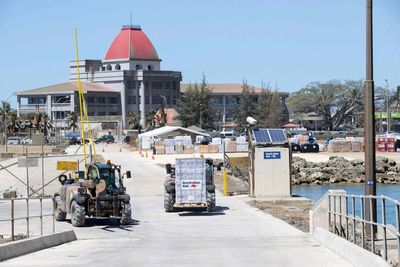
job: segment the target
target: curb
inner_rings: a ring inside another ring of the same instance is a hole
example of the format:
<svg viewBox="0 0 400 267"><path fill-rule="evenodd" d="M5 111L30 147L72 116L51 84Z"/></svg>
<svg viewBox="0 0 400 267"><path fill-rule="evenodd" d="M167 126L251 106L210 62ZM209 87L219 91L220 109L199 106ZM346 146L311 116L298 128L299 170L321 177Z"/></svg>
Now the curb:
<svg viewBox="0 0 400 267"><path fill-rule="evenodd" d="M0 262L7 260L11 258L38 251L44 249L60 245L69 242L77 240L77 238L73 230L69 230L58 233L46 235L41 236L23 240L16 241L0 245Z"/></svg>
<svg viewBox="0 0 400 267"><path fill-rule="evenodd" d="M317 226L312 234L312 237L344 259L354 266L367 267L371 266L382 267L390 267L389 263L384 260L383 258L368 251L350 242L345 239L323 229Z"/></svg>

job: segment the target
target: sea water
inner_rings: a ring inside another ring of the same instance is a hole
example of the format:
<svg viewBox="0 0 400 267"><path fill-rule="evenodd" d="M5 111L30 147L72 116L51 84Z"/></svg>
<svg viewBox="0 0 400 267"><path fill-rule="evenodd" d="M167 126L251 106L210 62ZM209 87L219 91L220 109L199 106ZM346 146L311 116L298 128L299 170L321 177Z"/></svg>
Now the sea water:
<svg viewBox="0 0 400 267"><path fill-rule="evenodd" d="M340 189L345 190L348 195L364 195L364 184L352 184L348 185L344 184L338 185L297 185L292 187L292 193L295 195L302 196L309 199L313 200L315 202L319 200L328 190L335 189ZM377 184L377 196L384 195L396 200L400 200L400 185ZM386 222L391 224L396 225L396 219L395 206L390 202L386 200ZM382 222L382 210L381 208L382 204L379 199L377 202L377 212L378 222ZM357 199L356 204L356 216L362 217L361 216L360 202ZM350 198L348 204L348 210L350 214L352 211Z"/></svg>

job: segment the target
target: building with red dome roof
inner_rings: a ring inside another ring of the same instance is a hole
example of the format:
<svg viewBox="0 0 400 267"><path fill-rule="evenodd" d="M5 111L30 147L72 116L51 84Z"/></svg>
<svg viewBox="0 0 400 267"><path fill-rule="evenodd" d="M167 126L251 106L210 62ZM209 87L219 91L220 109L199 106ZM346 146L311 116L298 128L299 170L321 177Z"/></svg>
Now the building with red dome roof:
<svg viewBox="0 0 400 267"><path fill-rule="evenodd" d="M166 101L167 106L171 108L175 107L180 96L180 83L182 79L181 72L161 70L161 60L152 42L139 26L129 25L123 26L110 45L103 60L79 60L79 67L81 80L88 89L85 94L89 116L100 118L112 117L119 118L125 128L127 125L127 117L130 112L136 112L140 120L140 124L145 125L145 115L148 110L158 109L162 101ZM38 104L41 111L48 113L49 118L54 121L60 120L60 124L64 122L71 112L76 111L79 106L76 87L73 83L77 81L77 69L75 60L69 63L70 75L69 82L47 86L42 88L37 88L17 93L18 113L33 113ZM98 83L97 87L90 86Z"/></svg>

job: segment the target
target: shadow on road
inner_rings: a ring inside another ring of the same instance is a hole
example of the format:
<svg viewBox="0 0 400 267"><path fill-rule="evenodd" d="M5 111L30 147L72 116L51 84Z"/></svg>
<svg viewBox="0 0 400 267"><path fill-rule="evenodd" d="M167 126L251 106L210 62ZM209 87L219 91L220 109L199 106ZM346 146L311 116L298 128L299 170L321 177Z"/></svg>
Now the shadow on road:
<svg viewBox="0 0 400 267"><path fill-rule="evenodd" d="M85 226L82 228L85 228L97 226L105 226L100 229L111 232L115 231L111 229L119 229L127 231L133 231L129 228L131 228L136 225L140 225L140 221L138 220L133 219L128 223L130 224L122 225L120 224L119 219L113 218L107 219L103 219L87 218L85 221ZM71 220L66 220L68 221L66 222L71 224Z"/></svg>
<svg viewBox="0 0 400 267"><path fill-rule="evenodd" d="M213 216L226 215L224 211L227 210L229 210L229 207L217 206L216 206L213 212L207 212L206 210L192 209L185 209L184 212L180 213L179 212L179 216Z"/></svg>

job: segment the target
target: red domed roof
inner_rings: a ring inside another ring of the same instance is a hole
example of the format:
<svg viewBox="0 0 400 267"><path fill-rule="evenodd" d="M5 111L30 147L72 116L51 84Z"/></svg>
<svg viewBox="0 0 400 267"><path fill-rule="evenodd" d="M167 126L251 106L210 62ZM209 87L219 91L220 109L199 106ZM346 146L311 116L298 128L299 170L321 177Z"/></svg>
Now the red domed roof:
<svg viewBox="0 0 400 267"><path fill-rule="evenodd" d="M121 59L126 59L153 60L160 60L156 51L153 45L149 39L139 26L124 26L114 40L109 48L105 58L106 60Z"/></svg>

